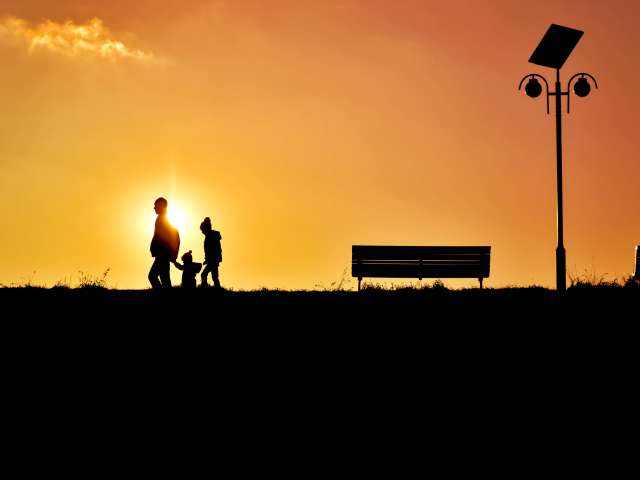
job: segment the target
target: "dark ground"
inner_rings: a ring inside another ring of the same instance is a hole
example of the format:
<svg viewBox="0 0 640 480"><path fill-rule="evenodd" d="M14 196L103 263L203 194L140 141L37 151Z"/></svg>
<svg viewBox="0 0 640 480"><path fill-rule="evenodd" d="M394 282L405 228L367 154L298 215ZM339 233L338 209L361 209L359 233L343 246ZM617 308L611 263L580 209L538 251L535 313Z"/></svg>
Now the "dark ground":
<svg viewBox="0 0 640 480"><path fill-rule="evenodd" d="M570 288L564 295L542 288L471 289L455 290L433 287L418 289L411 288L394 290L370 289L361 292L345 291L218 291L211 289L184 290L176 287L168 291L140 290L136 291L112 290L101 288L0 288L0 301L6 308L7 320L31 318L37 320L56 318L75 321L110 320L116 324L126 320L130 329L154 320L221 328L238 326L238 320L245 324L259 324L268 319L274 328L274 321L290 322L303 329L310 327L309 320L323 320L328 324L338 321L344 330L368 320L385 323L391 330L400 325L438 326L444 320L466 322L483 320L485 327L496 321L514 323L516 328L524 326L517 321L529 320L539 324L555 318L553 323L564 325L585 320L620 320L637 315L640 286L636 285L610 287L586 286Z"/></svg>
<svg viewBox="0 0 640 480"><path fill-rule="evenodd" d="M138 458L152 446L149 463L156 468L186 454L186 460L166 468L183 476L195 465L189 458L206 459L211 471L230 465L239 473L256 468L261 472L371 474L393 478L406 478L413 472L434 473L443 467L451 478L465 472L485 472L514 478L526 473L538 474L590 472L597 476L614 476L634 444L625 439L637 431L637 388L640 288L572 288L563 297L544 289L462 290L428 289L417 291L310 292L116 291L97 289L0 289L4 369L2 388L7 423L18 422L12 434L13 444L33 440L35 431L46 445L65 445L66 434L74 436L74 458L97 455L91 439L100 438L100 464L108 465L112 447Z"/></svg>
<svg viewBox="0 0 640 480"><path fill-rule="evenodd" d="M230 349L234 346L270 352L279 348L328 351L344 348L348 351L375 349L400 353L431 351L449 347L476 350L488 349L491 345L507 348L579 345L583 341L635 341L636 326L640 318L640 288L636 284L628 287L588 287L571 288L563 295L541 288L485 289L450 290L443 288L384 290L309 292L264 291L243 292L206 290L123 291L98 288L60 289L24 288L0 288L4 328L46 336L61 342L77 338L79 345L122 345L130 342L151 349L169 341L172 351L183 349L192 353Z"/></svg>

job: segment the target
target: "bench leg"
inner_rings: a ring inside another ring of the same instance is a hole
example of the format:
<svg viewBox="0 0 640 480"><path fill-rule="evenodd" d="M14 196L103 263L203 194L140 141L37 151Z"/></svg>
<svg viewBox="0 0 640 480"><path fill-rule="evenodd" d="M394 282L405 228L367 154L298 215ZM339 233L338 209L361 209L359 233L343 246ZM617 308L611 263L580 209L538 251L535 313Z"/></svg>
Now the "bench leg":
<svg viewBox="0 0 640 480"><path fill-rule="evenodd" d="M480 283L480 289L483 289L483 278L480 278L478 279Z"/></svg>
<svg viewBox="0 0 640 480"><path fill-rule="evenodd" d="M362 279L360 276L358 279L358 291L362 290L361 289L361 283Z"/></svg>

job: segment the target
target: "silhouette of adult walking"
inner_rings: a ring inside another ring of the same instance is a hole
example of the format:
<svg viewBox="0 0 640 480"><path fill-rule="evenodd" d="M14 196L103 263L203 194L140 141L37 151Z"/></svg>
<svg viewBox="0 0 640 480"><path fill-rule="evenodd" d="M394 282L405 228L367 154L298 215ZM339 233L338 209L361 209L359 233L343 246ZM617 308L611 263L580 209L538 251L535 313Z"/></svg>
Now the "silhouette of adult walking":
<svg viewBox="0 0 640 480"><path fill-rule="evenodd" d="M170 270L170 263L176 260L180 244L180 239L179 232L169 222L167 216L168 201L164 198L160 196L154 203L154 210L157 215L154 232L150 247L151 255L155 258L148 276L151 285L154 289L171 287Z"/></svg>
<svg viewBox="0 0 640 480"><path fill-rule="evenodd" d="M206 217L200 225L201 232L205 235L204 246L205 255L204 268L201 274L201 286L203 287L208 286L207 276L210 272L214 283L214 287L220 289L221 287L219 279L219 264L222 260L221 237L220 232L213 230L210 218Z"/></svg>

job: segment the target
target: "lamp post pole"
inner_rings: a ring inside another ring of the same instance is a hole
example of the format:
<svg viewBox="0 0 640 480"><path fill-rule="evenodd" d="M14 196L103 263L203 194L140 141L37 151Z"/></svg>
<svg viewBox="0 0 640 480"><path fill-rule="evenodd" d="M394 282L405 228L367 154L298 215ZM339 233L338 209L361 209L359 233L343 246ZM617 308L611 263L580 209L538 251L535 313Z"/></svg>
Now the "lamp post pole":
<svg viewBox="0 0 640 480"><path fill-rule="evenodd" d="M578 97L586 97L590 91L590 87L587 78L591 80L596 88L598 88L597 82L590 74L583 72L576 74L569 80L567 91L563 92L560 80L560 69L556 69L555 91L550 91L547 80L543 76L536 74L527 74L520 82L519 91L525 80L529 79L525 90L528 96L535 98L542 94L542 87L537 79L541 79L545 83L547 99L547 113L549 113L549 97L555 97L556 106L556 162L557 184L557 236L556 259L556 289L560 292L566 291L566 253L564 245L563 189L562 144L562 97L567 96L567 112L570 112L570 96L571 86L575 79L579 77L574 87L574 91Z"/></svg>
<svg viewBox="0 0 640 480"><path fill-rule="evenodd" d="M518 89L520 90L525 80L529 79L525 89L526 94L530 97L535 98L541 95L543 90L538 79L543 81L546 88L547 114L549 114L549 97L555 96L556 118L556 162L557 184L557 236L556 259L556 288L558 292L566 292L566 253L564 245L563 188L562 145L562 97L567 96L567 114L570 110L571 87L573 81L578 78L573 89L574 93L579 97L586 97L591 89L588 79L598 88L595 78L586 72L582 72L574 75L569 79L566 92L563 92L560 80L560 70L582 36L584 32L559 25L552 24L549 28L528 61L533 64L556 69L555 91L550 91L548 82L543 76L534 73L526 75L520 82Z"/></svg>
<svg viewBox="0 0 640 480"><path fill-rule="evenodd" d="M561 89L560 76L560 69L556 69L555 97L556 109L556 136L557 170L557 237L556 260L556 287L557 291L562 292L566 291L566 254L564 246L563 198L562 152L561 96L564 94Z"/></svg>

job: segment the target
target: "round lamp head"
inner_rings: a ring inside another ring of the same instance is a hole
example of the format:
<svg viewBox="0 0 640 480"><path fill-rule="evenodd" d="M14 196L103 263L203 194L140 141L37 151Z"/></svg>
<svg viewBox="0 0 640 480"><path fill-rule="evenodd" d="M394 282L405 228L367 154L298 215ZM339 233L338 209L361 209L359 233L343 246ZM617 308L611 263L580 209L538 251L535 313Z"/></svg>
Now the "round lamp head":
<svg viewBox="0 0 640 480"><path fill-rule="evenodd" d="M539 82L536 78L530 78L525 88L525 92L529 97L534 98L539 97L542 92L542 88Z"/></svg>
<svg viewBox="0 0 640 480"><path fill-rule="evenodd" d="M586 78L582 77L577 80L577 81L574 86L574 90L575 94L579 97L586 97L590 92L591 88L589 83Z"/></svg>

